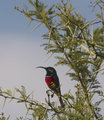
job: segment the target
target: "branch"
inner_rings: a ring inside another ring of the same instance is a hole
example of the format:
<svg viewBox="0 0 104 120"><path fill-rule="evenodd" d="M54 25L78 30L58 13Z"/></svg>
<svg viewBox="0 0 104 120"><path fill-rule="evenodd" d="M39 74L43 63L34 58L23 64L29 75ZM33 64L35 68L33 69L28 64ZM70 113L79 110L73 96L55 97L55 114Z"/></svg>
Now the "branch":
<svg viewBox="0 0 104 120"><path fill-rule="evenodd" d="M50 101L50 96L49 91L50 91L51 91L53 95L53 92L50 90L48 90L48 91L46 91L48 98L48 102L47 103L51 108L54 112L58 114L63 113L63 110L65 109L59 110L55 110L57 109L53 107ZM52 96L51 95L51 97L52 97Z"/></svg>
<svg viewBox="0 0 104 120"><path fill-rule="evenodd" d="M39 103L39 101L31 101L24 99L19 98L12 96L8 96L1 93L0 92L0 96L6 99L11 99L19 101L25 101L23 102L28 103L32 105L37 105L42 107L46 109L47 108L42 106L45 105L48 105L45 103ZM42 104L43 104L43 105L42 105Z"/></svg>
<svg viewBox="0 0 104 120"><path fill-rule="evenodd" d="M73 66L66 53L65 52L65 56L69 64L69 65L75 72L81 85L83 90L88 104L92 112L96 118L97 120L98 118L95 112L93 107L90 102L88 95L87 90L84 84L83 85L83 81L80 77L79 73L78 72Z"/></svg>

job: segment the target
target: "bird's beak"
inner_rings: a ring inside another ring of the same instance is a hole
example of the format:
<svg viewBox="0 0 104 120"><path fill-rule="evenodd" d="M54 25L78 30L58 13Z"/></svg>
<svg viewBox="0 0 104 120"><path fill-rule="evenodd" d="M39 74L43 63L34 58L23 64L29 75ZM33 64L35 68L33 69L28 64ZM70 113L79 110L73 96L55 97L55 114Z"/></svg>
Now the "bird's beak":
<svg viewBox="0 0 104 120"><path fill-rule="evenodd" d="M42 68L46 70L46 67L40 66L36 67L37 68Z"/></svg>

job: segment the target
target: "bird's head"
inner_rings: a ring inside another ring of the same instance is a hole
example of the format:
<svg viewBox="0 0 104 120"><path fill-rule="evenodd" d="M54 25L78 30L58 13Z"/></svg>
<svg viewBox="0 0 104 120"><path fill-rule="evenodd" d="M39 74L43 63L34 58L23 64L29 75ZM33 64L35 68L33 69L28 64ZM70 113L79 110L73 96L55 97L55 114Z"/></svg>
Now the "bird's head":
<svg viewBox="0 0 104 120"><path fill-rule="evenodd" d="M47 67L39 66L36 68L42 68L46 70L46 75L49 76L47 75L52 75L56 74L56 70L52 67Z"/></svg>

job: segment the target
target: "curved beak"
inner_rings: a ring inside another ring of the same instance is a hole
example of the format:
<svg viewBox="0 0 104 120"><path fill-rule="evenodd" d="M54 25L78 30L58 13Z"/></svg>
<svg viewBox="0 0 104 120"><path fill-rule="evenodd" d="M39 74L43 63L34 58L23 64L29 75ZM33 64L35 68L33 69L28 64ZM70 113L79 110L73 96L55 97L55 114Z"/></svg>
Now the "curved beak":
<svg viewBox="0 0 104 120"><path fill-rule="evenodd" d="M40 66L36 67L37 68L42 68L46 70L46 67Z"/></svg>

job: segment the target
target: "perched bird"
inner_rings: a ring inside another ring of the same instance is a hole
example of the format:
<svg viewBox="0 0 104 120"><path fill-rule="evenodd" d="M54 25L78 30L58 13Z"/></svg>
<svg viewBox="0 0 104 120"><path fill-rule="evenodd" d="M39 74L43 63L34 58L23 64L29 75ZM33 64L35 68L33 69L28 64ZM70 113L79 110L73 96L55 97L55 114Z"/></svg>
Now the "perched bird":
<svg viewBox="0 0 104 120"><path fill-rule="evenodd" d="M57 74L56 70L52 67L46 67L40 66L36 68L42 68L46 70L46 72L45 81L49 88L58 96L61 106L64 107L65 105L62 99L61 94L60 86L59 79L57 75Z"/></svg>

